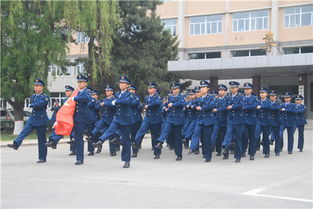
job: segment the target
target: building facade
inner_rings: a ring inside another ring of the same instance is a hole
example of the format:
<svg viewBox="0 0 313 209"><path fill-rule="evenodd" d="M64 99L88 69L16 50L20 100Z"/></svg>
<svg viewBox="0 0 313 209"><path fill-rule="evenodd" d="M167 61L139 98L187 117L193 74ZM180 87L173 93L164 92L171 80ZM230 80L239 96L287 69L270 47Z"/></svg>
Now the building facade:
<svg viewBox="0 0 313 209"><path fill-rule="evenodd" d="M157 12L165 26L173 35L178 37L179 45L178 60L168 62L168 70L178 75L182 78L196 80L209 79L214 89L220 83L225 83L225 80L240 79L251 79L255 87L256 93L262 85L276 90L281 94L286 91L290 91L294 94L302 94L305 98L305 103L308 108L307 117L313 119L313 5L311 0L261 0L257 1L237 0L166 0L157 8Z"/></svg>

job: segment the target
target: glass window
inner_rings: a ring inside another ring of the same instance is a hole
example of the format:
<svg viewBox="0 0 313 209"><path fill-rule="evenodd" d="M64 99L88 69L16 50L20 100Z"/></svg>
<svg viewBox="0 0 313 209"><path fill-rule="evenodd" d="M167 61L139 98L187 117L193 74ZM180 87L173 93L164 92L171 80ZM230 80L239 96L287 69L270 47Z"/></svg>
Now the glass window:
<svg viewBox="0 0 313 209"><path fill-rule="evenodd" d="M221 52L210 52L206 53L206 59L219 58L221 58Z"/></svg>
<svg viewBox="0 0 313 209"><path fill-rule="evenodd" d="M90 38L86 35L84 34L86 33L81 32L77 32L76 37L76 43L85 43L89 42Z"/></svg>
<svg viewBox="0 0 313 209"><path fill-rule="evenodd" d="M208 16L190 17L190 35L199 35L212 34L221 33L222 31L222 16L220 15L212 15Z"/></svg>
<svg viewBox="0 0 313 209"><path fill-rule="evenodd" d="M288 48L283 48L284 55L285 54L299 54L299 47L286 47Z"/></svg>
<svg viewBox="0 0 313 209"><path fill-rule="evenodd" d="M205 59L205 53L190 53L189 55L189 59Z"/></svg>
<svg viewBox="0 0 313 209"><path fill-rule="evenodd" d="M233 57L238 57L249 56L249 50L239 50L237 51L233 51L231 52Z"/></svg>
<svg viewBox="0 0 313 209"><path fill-rule="evenodd" d="M304 26L313 25L313 5L304 5L306 6L289 7L284 9L285 15L285 27L297 27Z"/></svg>
<svg viewBox="0 0 313 209"><path fill-rule="evenodd" d="M176 36L176 19L174 18L170 19L164 19L160 20L162 21L163 24L164 22L164 29L169 30L172 35L172 36Z"/></svg>
<svg viewBox="0 0 313 209"><path fill-rule="evenodd" d="M304 46L306 47L301 47L301 53L313 53L313 46Z"/></svg>
<svg viewBox="0 0 313 209"><path fill-rule="evenodd" d="M269 10L257 10L255 11L254 11L234 13L232 17L233 17L233 22L232 20L233 26L233 32L249 31L260 30L267 30L268 28L268 23L269 19L268 18L269 14Z"/></svg>
<svg viewBox="0 0 313 209"><path fill-rule="evenodd" d="M254 50L251 50L250 53L251 56L261 56L266 55L266 50L264 49L258 49Z"/></svg>

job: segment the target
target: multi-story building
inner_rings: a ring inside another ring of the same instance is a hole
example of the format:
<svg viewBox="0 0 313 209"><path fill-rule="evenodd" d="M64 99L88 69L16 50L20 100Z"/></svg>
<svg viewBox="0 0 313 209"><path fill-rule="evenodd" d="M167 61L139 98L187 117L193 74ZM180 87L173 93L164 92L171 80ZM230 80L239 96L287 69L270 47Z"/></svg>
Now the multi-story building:
<svg viewBox="0 0 313 209"><path fill-rule="evenodd" d="M157 11L166 28L171 31L172 35L177 36L179 43L179 51L178 60L168 62L168 70L178 75L182 78L195 80L206 79L210 80L214 89L217 84L232 79L251 79L257 92L261 85L276 90L281 94L286 91L290 91L294 94L302 94L305 98L305 103L308 108L307 116L313 119L313 5L311 0L258 0L254 1L240 0L165 0L162 5L158 6ZM274 46L265 42L271 38L270 33L272 34ZM267 34L269 38L265 40Z"/></svg>

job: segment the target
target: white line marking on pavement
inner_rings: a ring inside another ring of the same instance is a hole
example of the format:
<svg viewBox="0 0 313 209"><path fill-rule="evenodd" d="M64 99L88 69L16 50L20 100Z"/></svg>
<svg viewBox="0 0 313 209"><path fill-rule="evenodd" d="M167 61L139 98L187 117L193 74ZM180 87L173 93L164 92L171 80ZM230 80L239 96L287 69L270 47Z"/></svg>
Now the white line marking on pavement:
<svg viewBox="0 0 313 209"><path fill-rule="evenodd" d="M266 191L266 189L269 189L273 187L281 185L285 183L307 177L307 176L311 176L313 173L308 173L310 174L306 174L298 176L291 178L275 183L271 184L258 188L242 193L244 195L254 196L261 197L272 198L289 200L307 202L309 202L313 203L313 200L309 199L296 198L290 197L279 196L271 195L260 194L258 193Z"/></svg>

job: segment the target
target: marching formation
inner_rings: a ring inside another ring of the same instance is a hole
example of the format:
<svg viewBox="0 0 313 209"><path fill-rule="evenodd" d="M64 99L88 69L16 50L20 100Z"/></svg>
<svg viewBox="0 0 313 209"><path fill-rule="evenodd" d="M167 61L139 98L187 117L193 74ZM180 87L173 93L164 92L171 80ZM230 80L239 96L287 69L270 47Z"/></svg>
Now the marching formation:
<svg viewBox="0 0 313 209"><path fill-rule="evenodd" d="M123 168L129 168L131 159L138 156L142 141L146 133L150 130L151 136L151 147L155 159L159 159L162 153L162 149L165 144L170 150L174 150L177 162L183 159L183 148L190 150L188 154L200 154L200 149L205 162L211 162L213 151L216 151L216 156L226 160L233 154L236 162L240 162L241 158L249 154L249 160L254 160L256 152L261 149L265 158L270 158L270 145L274 145L275 156L279 156L283 149L283 133L287 128L288 137L287 154L293 154L294 136L295 130L298 129L298 149L302 153L304 142L304 127L306 123L305 114L306 109L301 95L295 96L295 103L291 103L292 95L286 91L282 102L275 91L261 88L258 95L253 95L253 85L249 83L244 83L244 96L238 92L240 83L233 81L229 82L229 93L227 86L220 84L217 91L210 91L210 83L204 80L194 89L188 89L185 95L181 94L181 87L179 83L171 83L171 93L163 98L159 95L157 82L149 82L147 89L148 93L143 104L136 93L137 89L126 75L119 76L119 89L116 93L113 86L107 85L105 89L105 96L104 100L99 100L99 92L87 86L88 78L80 74L77 78L78 84L78 91L76 96L72 95L75 89L69 85L65 85L65 93L68 98L61 102L61 106L57 101L52 109L53 113L51 120L55 123L57 112L70 100L75 104L73 116L74 125L70 135L70 155L76 155L76 165L84 164L84 133L87 137L88 145L88 157L101 152L105 141L108 141L110 154L115 157L121 147L121 158L124 163ZM46 111L49 99L47 95L43 94L44 82L39 79L35 79L34 84L35 93L31 98L30 106L32 110L32 114L19 136L8 147L17 150L26 136L36 129L38 138L39 158L38 163L46 163L47 151L47 146L56 149L59 141L64 136L56 134L55 127L47 142L46 135L48 120Z"/></svg>

